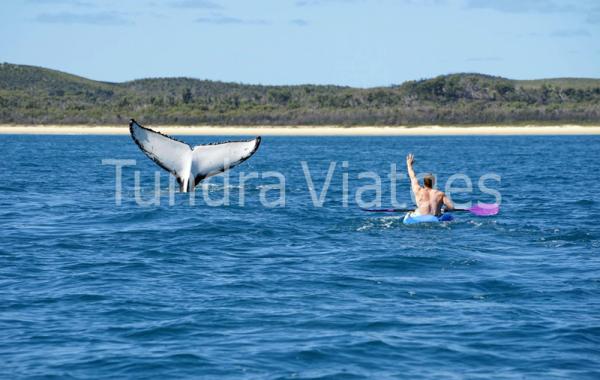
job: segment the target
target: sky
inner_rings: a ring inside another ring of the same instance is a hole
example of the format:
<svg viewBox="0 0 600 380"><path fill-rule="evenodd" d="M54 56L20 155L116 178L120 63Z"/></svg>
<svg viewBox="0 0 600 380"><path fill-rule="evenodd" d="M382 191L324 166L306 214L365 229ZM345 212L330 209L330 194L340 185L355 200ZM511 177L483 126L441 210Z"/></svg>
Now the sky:
<svg viewBox="0 0 600 380"><path fill-rule="evenodd" d="M184 77L256 84L330 84L360 87L384 86L451 73L474 72L518 79L532 79L558 77L600 77L600 0L249 0L1 0L0 5L0 62L34 65L55 69L97 80L117 82L150 77Z"/></svg>

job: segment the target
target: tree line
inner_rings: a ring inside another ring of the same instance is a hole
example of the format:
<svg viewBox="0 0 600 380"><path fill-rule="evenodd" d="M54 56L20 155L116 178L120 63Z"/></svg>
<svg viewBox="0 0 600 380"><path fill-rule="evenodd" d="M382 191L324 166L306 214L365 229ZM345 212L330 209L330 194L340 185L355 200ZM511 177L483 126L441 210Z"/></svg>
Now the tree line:
<svg viewBox="0 0 600 380"><path fill-rule="evenodd" d="M0 65L0 123L31 124L76 124L107 125L124 124L132 117L149 124L200 125L333 125L352 126L356 125L485 124L552 123L600 123L600 79L555 79L528 81L518 81L478 74L452 74L385 87L365 88L319 85L275 86L252 85L185 78L163 78L143 79L120 83L99 82L44 68L4 63Z"/></svg>

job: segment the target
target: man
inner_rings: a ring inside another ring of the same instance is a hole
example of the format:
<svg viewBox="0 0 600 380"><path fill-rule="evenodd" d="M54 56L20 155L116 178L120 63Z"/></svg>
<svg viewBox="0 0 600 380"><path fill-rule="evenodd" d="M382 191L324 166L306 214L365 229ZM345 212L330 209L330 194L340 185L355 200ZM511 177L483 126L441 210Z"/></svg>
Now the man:
<svg viewBox="0 0 600 380"><path fill-rule="evenodd" d="M411 216L423 216L427 215L440 216L442 205L444 205L448 210L452 210L454 208L450 199L442 192L433 188L435 179L433 175L429 174L424 177L424 187L421 187L416 176L413 168L414 158L413 154L409 154L406 159L408 172L411 182L411 189L414 194L417 205L417 209L411 213Z"/></svg>

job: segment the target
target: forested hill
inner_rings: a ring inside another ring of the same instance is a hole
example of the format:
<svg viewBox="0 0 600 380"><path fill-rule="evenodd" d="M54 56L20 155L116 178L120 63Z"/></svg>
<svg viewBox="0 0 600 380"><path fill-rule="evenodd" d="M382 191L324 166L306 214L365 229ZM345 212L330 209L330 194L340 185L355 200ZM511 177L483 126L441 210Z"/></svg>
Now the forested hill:
<svg viewBox="0 0 600 380"><path fill-rule="evenodd" d="M478 74L452 74L424 80L411 81L395 86L364 89L347 87L318 85L274 86L251 85L182 78L162 78L137 80L121 83L100 82L44 68L4 63L0 65L0 123L31 124L123 124L133 117L147 124L212 125L393 125L439 124L600 123L600 79L554 79L518 81Z"/></svg>

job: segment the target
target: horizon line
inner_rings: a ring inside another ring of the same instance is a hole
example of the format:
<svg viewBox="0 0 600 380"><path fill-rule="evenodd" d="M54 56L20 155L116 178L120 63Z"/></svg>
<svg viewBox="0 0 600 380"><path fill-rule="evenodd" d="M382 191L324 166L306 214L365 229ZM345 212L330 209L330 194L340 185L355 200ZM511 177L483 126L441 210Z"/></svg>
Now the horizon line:
<svg viewBox="0 0 600 380"><path fill-rule="evenodd" d="M276 87L292 87L313 86L338 87L356 89L369 89L399 87L410 82L416 82L429 80L441 77L445 77L459 75L474 75L519 82L561 80L585 80L600 81L600 78L588 77L570 77L566 76L528 79L517 79L496 75L477 72L451 72L434 76L408 80L398 83L365 87L337 84L320 84L312 83L288 84L268 84L240 82L216 79L200 78L188 76L165 76L143 77L122 81L108 81L95 79L59 69L48 67L29 64L14 63L3 61L0 65L5 65L23 66L53 71L64 74L95 82L107 84L124 84L138 81L164 79L185 79L198 81L202 81L249 86Z"/></svg>

